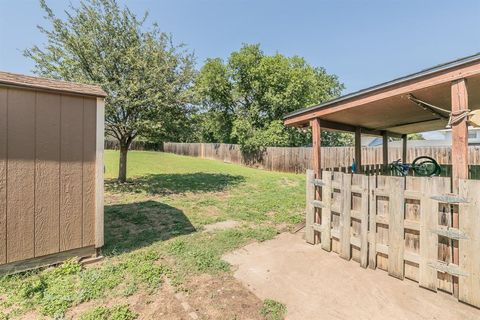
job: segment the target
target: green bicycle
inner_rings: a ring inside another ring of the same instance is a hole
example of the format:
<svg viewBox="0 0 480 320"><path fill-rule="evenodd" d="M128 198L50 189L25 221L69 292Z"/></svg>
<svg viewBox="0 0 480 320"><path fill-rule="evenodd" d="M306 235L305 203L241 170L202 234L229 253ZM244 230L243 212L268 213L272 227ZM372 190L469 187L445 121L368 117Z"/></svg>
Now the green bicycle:
<svg viewBox="0 0 480 320"><path fill-rule="evenodd" d="M397 160L391 163L390 166L392 173L403 176L407 176L411 169L417 176L433 176L440 175L441 171L441 167L433 158L426 156L420 156L415 159L411 164L406 163L402 163L400 159Z"/></svg>

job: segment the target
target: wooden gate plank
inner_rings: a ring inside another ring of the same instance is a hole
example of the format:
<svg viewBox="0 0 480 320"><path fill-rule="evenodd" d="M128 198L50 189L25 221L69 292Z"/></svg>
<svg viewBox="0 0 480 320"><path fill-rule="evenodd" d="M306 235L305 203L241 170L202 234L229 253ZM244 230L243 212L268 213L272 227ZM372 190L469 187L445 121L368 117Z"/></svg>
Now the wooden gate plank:
<svg viewBox="0 0 480 320"><path fill-rule="evenodd" d="M313 225L314 223L314 207L312 203L314 199L315 187L313 183L315 178L315 174L313 170L307 169L306 172L306 225L305 232L306 242L311 244L315 244Z"/></svg>
<svg viewBox="0 0 480 320"><path fill-rule="evenodd" d="M376 269L376 214L377 210L375 190L376 186L376 175L372 175L368 177L369 183L368 191L369 197L369 230L368 237L369 247L368 264L371 269Z"/></svg>
<svg viewBox="0 0 480 320"><path fill-rule="evenodd" d="M403 280L404 276L404 249L405 245L404 240L404 213L405 201L404 197L405 181L405 177L388 177L389 181L389 227L388 231L389 237L388 264L388 273L390 275Z"/></svg>
<svg viewBox="0 0 480 320"><path fill-rule="evenodd" d="M436 177L430 178L422 178L422 192L420 222L420 252L419 275L419 285L430 290L437 291L437 270L428 265L429 262L436 261L438 260L438 235L432 232L434 230L438 228L439 205L438 201L431 199L432 196L440 195L450 191L450 183L449 179Z"/></svg>
<svg viewBox="0 0 480 320"><path fill-rule="evenodd" d="M368 217L369 214L368 209L369 203L368 180L368 176L362 174L361 179L361 186L362 190L361 195L361 207L360 211L361 221L360 246L360 267L366 268L368 264L368 226L369 222Z"/></svg>
<svg viewBox="0 0 480 320"><path fill-rule="evenodd" d="M322 231L321 234L321 245L322 249L327 251L331 251L331 208L332 188L331 184L332 176L331 172L324 170L322 173L322 179L323 183L322 190L322 201L324 205L322 209L321 216Z"/></svg>
<svg viewBox="0 0 480 320"><path fill-rule="evenodd" d="M350 241L351 233L350 227L351 221L351 197L352 199L351 190L351 184L352 176L349 174L343 174L343 180L341 194L342 192L342 198L343 206L340 218L340 257L350 261L351 255L351 245Z"/></svg>
<svg viewBox="0 0 480 320"><path fill-rule="evenodd" d="M332 251L340 254L340 224L341 214L343 211L343 203L344 205L342 189L343 177L343 173L334 171L332 175L332 180L331 185L332 189L331 212L332 210L331 218L331 222L332 228L331 232L332 242Z"/></svg>
<svg viewBox="0 0 480 320"><path fill-rule="evenodd" d="M459 184L459 192L460 196L466 198L469 203L460 205L459 220L459 225L461 229L466 235L468 239L463 239L459 240L459 266L461 270L466 272L469 276L459 276L459 300L480 308L480 217L479 211L480 203L480 181L476 180L468 180L460 179Z"/></svg>

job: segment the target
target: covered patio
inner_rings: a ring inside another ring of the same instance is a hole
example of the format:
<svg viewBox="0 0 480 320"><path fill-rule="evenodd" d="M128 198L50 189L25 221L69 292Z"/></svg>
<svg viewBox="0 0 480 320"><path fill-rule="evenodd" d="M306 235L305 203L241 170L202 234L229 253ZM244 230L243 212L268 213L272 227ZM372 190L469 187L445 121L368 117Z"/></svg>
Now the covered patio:
<svg viewBox="0 0 480 320"><path fill-rule="evenodd" d="M321 243L323 250L338 252L341 258L357 260L362 267L379 268L400 279L409 278L419 282L420 286L435 291L439 290L451 293L461 301L480 307L480 207L479 181L468 180L468 124L472 111L480 109L480 53L450 62L334 99L322 104L298 110L284 117L287 126L312 127L313 171L307 173L306 241L313 244ZM444 129L448 126L452 128L452 173L450 178L432 177L387 177L381 173L367 176L363 174L365 168L362 164L361 138L363 134L383 136L383 168L388 166L388 142L390 137L403 139L403 161L406 161L407 134ZM357 169L355 174L332 173L321 169L321 130L333 130L351 132L355 134L355 160Z"/></svg>

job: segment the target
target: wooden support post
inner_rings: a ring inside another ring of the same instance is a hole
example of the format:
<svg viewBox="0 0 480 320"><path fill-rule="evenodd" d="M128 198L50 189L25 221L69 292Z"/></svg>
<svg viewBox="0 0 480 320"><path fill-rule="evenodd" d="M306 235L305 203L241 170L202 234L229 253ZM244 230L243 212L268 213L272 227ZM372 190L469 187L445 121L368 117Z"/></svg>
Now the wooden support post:
<svg viewBox="0 0 480 320"><path fill-rule="evenodd" d="M362 171L362 155L361 136L361 128L359 127L357 127L355 131L355 155L356 169L357 169L355 173L361 173Z"/></svg>
<svg viewBox="0 0 480 320"><path fill-rule="evenodd" d="M459 192L459 179L468 179L468 133L467 118L465 117L461 120L452 124L452 190L455 194ZM451 87L451 109L453 114L457 114L468 109L468 96L466 79L460 79L452 82ZM459 259L458 240L452 240L453 254L453 263L457 265L459 264ZM458 212L453 212L452 219L452 228L459 228L459 219ZM458 277L453 277L453 286L454 296L458 297L459 290L458 287Z"/></svg>
<svg viewBox="0 0 480 320"><path fill-rule="evenodd" d="M320 119L316 118L318 119L311 120L310 124L312 132L312 168L315 174L315 178L321 179L321 134ZM314 223L321 224L320 217L321 217L320 212L321 208L315 208L315 214ZM321 195L317 187L316 189L315 199L319 200L321 199ZM318 232L315 232L315 238L314 243L319 243L320 239Z"/></svg>
<svg viewBox="0 0 480 320"><path fill-rule="evenodd" d="M468 179L468 134L467 119L465 116L462 120L452 124L452 178L453 192L456 193L459 191L459 179ZM468 97L466 79L461 79L452 82L451 89L452 109L452 113L457 113L468 109Z"/></svg>
<svg viewBox="0 0 480 320"><path fill-rule="evenodd" d="M388 132L386 131L385 130L382 134L382 140L383 146L382 150L383 156L383 165L382 172L385 173L386 173L386 169L388 165Z"/></svg>
<svg viewBox="0 0 480 320"><path fill-rule="evenodd" d="M316 178L320 178L321 172L321 134L320 121L319 119L315 119L310 122L310 124L312 131L312 168L314 171Z"/></svg>
<svg viewBox="0 0 480 320"><path fill-rule="evenodd" d="M407 135L405 134L403 135L402 136L402 162L405 163L407 162Z"/></svg>

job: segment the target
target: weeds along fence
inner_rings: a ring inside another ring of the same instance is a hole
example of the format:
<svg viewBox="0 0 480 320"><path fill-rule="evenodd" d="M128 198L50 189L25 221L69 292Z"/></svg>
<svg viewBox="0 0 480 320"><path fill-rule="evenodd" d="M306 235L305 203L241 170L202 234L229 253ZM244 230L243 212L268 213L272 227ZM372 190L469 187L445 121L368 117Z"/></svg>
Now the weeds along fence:
<svg viewBox="0 0 480 320"><path fill-rule="evenodd" d="M267 170L276 171L300 173L304 173L306 169L311 169L312 159L312 152L310 147L268 147L263 153L255 155L247 155L242 153L239 145L229 144L203 143L164 143L163 151L176 154L219 160L227 162L251 166ZM347 171L351 165L355 153L353 147L322 147L321 164L324 169L342 168ZM407 161L412 162L417 156L429 156L437 160L437 162L443 166L446 173L450 172L451 158L451 151L450 147L416 147L407 149ZM362 164L368 166L377 165L383 163L383 158L382 147L364 147L362 150ZM480 147L471 145L469 155L469 161L473 175L477 176L477 165L480 165ZM393 147L389 149L389 162L402 158L402 148Z"/></svg>

